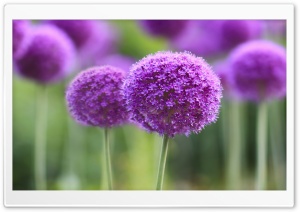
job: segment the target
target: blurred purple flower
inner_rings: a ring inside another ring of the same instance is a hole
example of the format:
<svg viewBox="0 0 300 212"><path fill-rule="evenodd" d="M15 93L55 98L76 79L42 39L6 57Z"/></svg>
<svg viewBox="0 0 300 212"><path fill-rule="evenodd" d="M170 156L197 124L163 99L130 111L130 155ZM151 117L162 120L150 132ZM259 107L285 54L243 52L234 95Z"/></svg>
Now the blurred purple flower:
<svg viewBox="0 0 300 212"><path fill-rule="evenodd" d="M172 137L177 134L183 134L187 135L192 132L199 133L204 127L204 126L216 121L219 111L222 87L219 79L208 64L201 58L193 55L187 52L182 53L162 52L155 53L157 54L147 56L132 66L129 75L126 79L124 85L124 93L128 108L132 115L132 120L141 124L142 127L148 131L152 131L157 132L161 135L166 134Z"/></svg>
<svg viewBox="0 0 300 212"><path fill-rule="evenodd" d="M109 65L114 66L120 68L128 73L129 73L130 66L135 63L135 59L132 58L124 55L118 54L112 54L114 55L109 55L103 58L101 57L96 63L96 65Z"/></svg>
<svg viewBox="0 0 300 212"><path fill-rule="evenodd" d="M153 36L159 36L167 38L173 38L179 35L184 29L188 23L190 21L186 20L140 20L139 23L142 28L143 29L149 34Z"/></svg>
<svg viewBox="0 0 300 212"><path fill-rule="evenodd" d="M27 48L22 57L16 60L16 69L17 73L26 78L31 79L39 83L53 83L58 81L62 79L68 75L72 71L72 67L74 63L75 55L75 48L72 42L68 36L62 31L55 26L47 25L42 25L44 26L39 26L33 29L31 38Z"/></svg>
<svg viewBox="0 0 300 212"><path fill-rule="evenodd" d="M16 59L22 56L24 53L27 47L30 40L31 28L31 26L30 21L24 20L13 20L13 57Z"/></svg>
<svg viewBox="0 0 300 212"><path fill-rule="evenodd" d="M262 34L263 28L261 21L235 20L200 20L196 21L191 21L182 34L176 38L172 40L172 46L180 50L187 50L200 56L205 57L216 57L221 54L226 52L238 45L246 41L259 38Z"/></svg>
<svg viewBox="0 0 300 212"><path fill-rule="evenodd" d="M263 31L263 23L262 21L254 20L223 20L225 21L221 21L219 32L221 36L220 35L221 41L221 47L226 49L229 50L244 42L255 39L257 39L261 38Z"/></svg>
<svg viewBox="0 0 300 212"><path fill-rule="evenodd" d="M118 39L117 33L116 29L104 21L90 20L51 20L47 21L55 25L65 31L72 39L77 48L78 52L78 57L81 68L85 68L95 64L99 57L102 57L113 52Z"/></svg>
<svg viewBox="0 0 300 212"><path fill-rule="evenodd" d="M243 100L261 101L270 100L276 98L280 98L286 95L286 53L285 48L269 41L260 40L258 41L250 41L239 46L232 52L229 58L231 73L229 80L235 93Z"/></svg>
<svg viewBox="0 0 300 212"><path fill-rule="evenodd" d="M177 37L171 40L171 46L176 49L184 51L190 51L195 54L199 55L202 57L210 57L216 55L221 51L220 46L219 34L216 32L219 28L219 21L191 21L182 33Z"/></svg>
<svg viewBox="0 0 300 212"><path fill-rule="evenodd" d="M68 87L66 93L66 99L69 111L72 117L81 124L86 125L102 127L112 127L127 123L129 116L125 105L125 101L122 90L122 86L126 73L121 69L111 66L102 66L98 67L93 67L83 71L78 74Z"/></svg>

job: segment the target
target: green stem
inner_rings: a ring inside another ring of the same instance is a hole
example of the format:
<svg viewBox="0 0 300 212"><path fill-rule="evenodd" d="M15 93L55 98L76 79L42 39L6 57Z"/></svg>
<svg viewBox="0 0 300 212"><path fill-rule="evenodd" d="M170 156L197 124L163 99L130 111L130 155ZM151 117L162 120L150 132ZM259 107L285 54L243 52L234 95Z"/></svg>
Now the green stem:
<svg viewBox="0 0 300 212"><path fill-rule="evenodd" d="M221 118L220 116L222 126L221 128L222 140L221 144L222 146L224 157L224 158L228 158L228 152L229 134L229 125L228 127L229 111L230 107L229 106L229 101L228 103L225 99L222 103L222 105L220 114Z"/></svg>
<svg viewBox="0 0 300 212"><path fill-rule="evenodd" d="M271 150L271 154L273 169L274 174L273 175L275 182L275 189L284 189L285 187L284 178L285 180L285 172L283 168L285 163L283 162L284 160L283 151L284 153L284 147L282 144L283 137L282 126L283 125L282 114L281 115L282 109L280 103L281 102L274 102L273 104L269 106L270 115L269 116L269 120L270 124L269 131L270 140L272 141L270 144Z"/></svg>
<svg viewBox="0 0 300 212"><path fill-rule="evenodd" d="M228 128L229 132L229 136L228 157L227 178L227 183L228 189L241 189L241 170L242 160L241 131L242 125L241 127L240 115L241 111L240 110L241 105L237 102L233 102L230 104L229 113L230 127Z"/></svg>
<svg viewBox="0 0 300 212"><path fill-rule="evenodd" d="M78 143L82 141L81 135L82 133L74 121L69 116L68 123L68 132L69 134L66 145L66 160L67 164L66 171L67 177L72 180L68 180L67 188L70 189L74 190L75 189L79 189L81 186L81 179L78 178L78 171L75 169L79 166L76 164L78 157L80 157L81 152L78 152Z"/></svg>
<svg viewBox="0 0 300 212"><path fill-rule="evenodd" d="M159 168L158 172L157 183L156 190L162 190L163 181L165 168L167 155L168 147L168 142L169 140L167 135L164 135L163 140L163 142L161 152L159 164Z"/></svg>
<svg viewBox="0 0 300 212"><path fill-rule="evenodd" d="M37 88L36 107L36 116L35 137L34 160L34 168L35 186L36 190L43 190L47 189L46 182L46 147L47 115L47 88L45 87L39 87Z"/></svg>
<svg viewBox="0 0 300 212"><path fill-rule="evenodd" d="M104 130L104 146L105 156L106 170L107 174L108 186L109 190L112 190L113 186L112 185L112 178L111 161L110 155L109 138L109 130L110 129L106 128Z"/></svg>
<svg viewBox="0 0 300 212"><path fill-rule="evenodd" d="M258 107L257 128L257 168L256 185L256 189L258 190L262 190L266 189L267 185L266 186L267 174L267 123L267 103L261 103Z"/></svg>

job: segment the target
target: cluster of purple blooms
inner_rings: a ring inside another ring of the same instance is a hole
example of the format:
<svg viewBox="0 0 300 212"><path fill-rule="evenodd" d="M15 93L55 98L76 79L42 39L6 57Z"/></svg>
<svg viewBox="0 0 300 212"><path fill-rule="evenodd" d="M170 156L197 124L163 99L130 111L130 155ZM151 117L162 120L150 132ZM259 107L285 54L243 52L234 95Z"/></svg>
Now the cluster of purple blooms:
<svg viewBox="0 0 300 212"><path fill-rule="evenodd" d="M284 47L269 41L261 40L254 41L250 41L240 45L232 51L227 59L216 64L215 67L216 72L220 77L223 85L227 92L228 97L237 99L257 102L273 100L274 99L280 99L286 95L286 52Z"/></svg>
<svg viewBox="0 0 300 212"><path fill-rule="evenodd" d="M177 20L143 20L138 22L144 31L150 35L164 37L168 39L171 47L173 49L181 51L188 51L206 58L217 57L224 55L239 45L245 42L262 38L266 34L278 34L283 35L285 32L285 21L278 20L274 21L246 20L187 20L183 21Z"/></svg>
<svg viewBox="0 0 300 212"><path fill-rule="evenodd" d="M216 121L220 105L221 93L222 89L219 79L208 64L201 58L193 55L187 52L181 53L163 52L159 52L153 55L149 55L132 66L129 76L126 80L124 86L124 94L127 101L128 108L132 115L133 121L141 124L143 128L151 132L157 132L161 135L165 134L172 136L179 134L184 134L188 135L192 132L198 133L209 123Z"/></svg>
<svg viewBox="0 0 300 212"><path fill-rule="evenodd" d="M209 56L233 49L228 59L221 62L215 66L216 74L204 59L187 52L176 53L170 52L160 52L145 57L133 65L134 59L116 54L110 54L117 39L117 34L107 23L99 21L72 21L57 20L43 22L42 26L31 26L28 21L14 21L13 26L14 43L13 50L17 73L25 77L41 83L49 83L56 82L66 77L74 67L81 68L99 65L83 71L71 82L66 92L66 97L69 110L72 116L81 124L103 127L111 127L120 125L130 121L135 122L148 131L167 135L172 137L177 134L189 134L193 132L198 133L207 125L217 120L222 94L222 86L232 94L247 100L260 101L283 97L286 91L286 59L284 48L271 42L261 40L251 41L261 37L264 28L261 21L234 21L230 20L216 21L209 21L149 20L139 21L140 26L148 33L154 36L161 36L169 39L172 46L179 50L189 50L198 55Z"/></svg>
<svg viewBox="0 0 300 212"><path fill-rule="evenodd" d="M122 94L122 87L126 73L126 72L121 69L111 66L100 66L98 67L93 67L83 71L77 75L75 79L71 82L66 92L66 98L70 114L72 115L75 120L84 125L96 126L105 128L117 126L125 123L129 117L126 107L125 100Z"/></svg>
<svg viewBox="0 0 300 212"><path fill-rule="evenodd" d="M80 73L69 86L66 93L66 97L69 110L73 117L80 123L87 125L106 127L118 126L131 120L150 132L157 132L162 135L173 136L177 134L184 134L188 135L192 132L200 132L206 124L216 121L220 105L221 93L222 89L219 79L208 64L201 58L186 52L182 53L162 52L155 53L157 54L147 56L132 66L129 75L123 70L110 66L104 66L94 67Z"/></svg>
<svg viewBox="0 0 300 212"><path fill-rule="evenodd" d="M44 84L56 82L67 76L71 71L73 66L73 62L75 58L75 50L72 42L70 38L62 31L53 26L47 25L42 26L38 27L31 30L30 40L26 47L22 57L16 58L16 71L22 76L38 82Z"/></svg>
<svg viewBox="0 0 300 212"><path fill-rule="evenodd" d="M56 20L42 21L37 24L33 24L27 20L13 20L13 54L15 69L17 73L24 77L35 81L39 83L52 83L60 81L70 74L72 70L88 67L96 63L100 58L105 57L112 53L117 42L117 34L114 28L105 21L83 20Z"/></svg>

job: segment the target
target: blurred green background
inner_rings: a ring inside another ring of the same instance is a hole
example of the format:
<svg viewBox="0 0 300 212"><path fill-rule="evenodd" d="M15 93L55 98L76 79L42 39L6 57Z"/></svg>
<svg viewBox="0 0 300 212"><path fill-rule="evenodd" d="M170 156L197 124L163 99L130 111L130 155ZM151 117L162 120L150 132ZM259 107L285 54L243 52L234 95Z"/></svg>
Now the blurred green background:
<svg viewBox="0 0 300 212"><path fill-rule="evenodd" d="M251 190L255 188L256 146L256 122L257 106L253 103L237 103L240 111L240 129L234 127L229 111L236 104L222 98L222 106L217 123L207 126L199 135L193 134L189 137L177 136L170 141L164 183L164 190L218 190L229 189L227 168L230 152L228 145L230 135L238 130L243 138L241 142L242 156L236 159L242 162L241 183L237 189ZM107 189L105 173L102 173L103 167L103 129L92 127L80 126L73 121L67 111L64 94L66 86L73 76L63 82L47 87L48 100L47 157L47 186L49 190L70 189L96 190L101 189ZM162 138L155 134L150 134L132 125L112 129L111 151L114 186L114 190L154 190L156 181L159 155L162 142ZM34 189L33 164L35 115L37 90L39 85L15 75L13 79L13 190L29 190ZM285 189L286 111L286 99L269 103L268 111L270 124L268 130L269 139L268 158L268 189ZM140 29L135 21L111 21L119 30L121 39L118 48L120 53L134 58L138 60L150 53L168 49L168 42L162 38L154 38L146 34Z"/></svg>

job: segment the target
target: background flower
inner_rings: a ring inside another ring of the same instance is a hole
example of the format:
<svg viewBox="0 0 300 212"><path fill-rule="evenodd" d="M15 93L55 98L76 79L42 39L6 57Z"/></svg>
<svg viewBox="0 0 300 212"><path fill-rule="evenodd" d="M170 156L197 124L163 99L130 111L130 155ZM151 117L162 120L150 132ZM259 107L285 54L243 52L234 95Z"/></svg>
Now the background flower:
<svg viewBox="0 0 300 212"><path fill-rule="evenodd" d="M38 26L33 30L30 41L26 50L21 57L16 60L16 69L17 73L24 77L35 81L42 84L47 83L53 83L63 79L65 77L71 72L73 67L75 56L75 50L72 42L68 36L64 32L57 28L53 26L47 25Z"/></svg>
<svg viewBox="0 0 300 212"><path fill-rule="evenodd" d="M246 100L259 101L269 100L283 97L286 93L286 53L283 47L269 41L259 40L261 41L253 41L243 44L232 52L229 58L231 73L229 79L236 94L241 98Z"/></svg>

